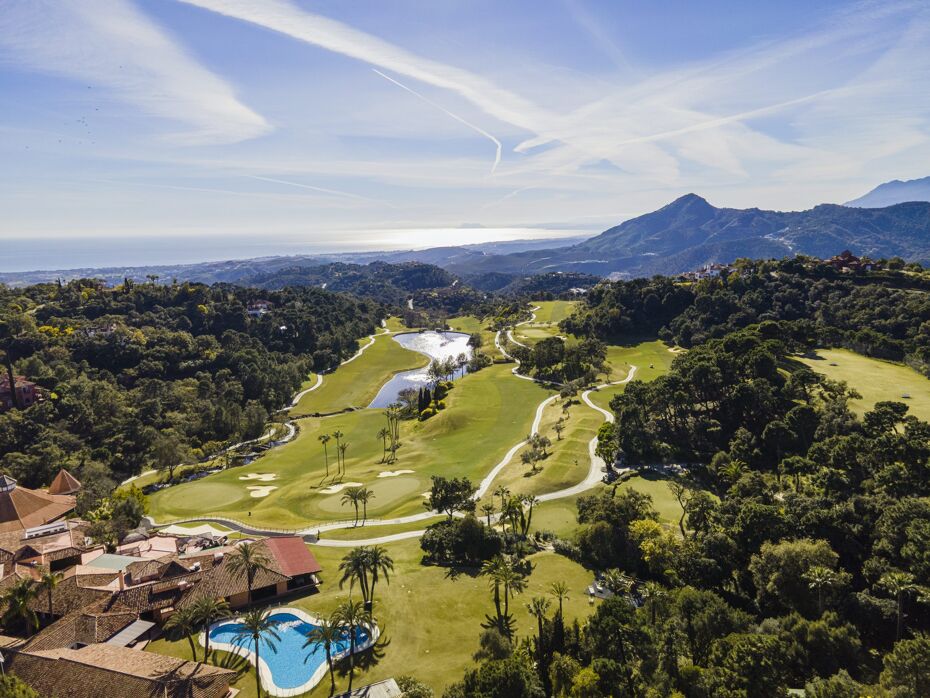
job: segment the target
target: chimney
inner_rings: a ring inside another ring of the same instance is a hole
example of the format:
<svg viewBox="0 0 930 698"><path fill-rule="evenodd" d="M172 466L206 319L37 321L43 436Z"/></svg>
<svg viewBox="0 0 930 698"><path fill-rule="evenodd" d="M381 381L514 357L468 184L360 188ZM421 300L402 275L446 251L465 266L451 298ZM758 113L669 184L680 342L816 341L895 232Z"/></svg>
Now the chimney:
<svg viewBox="0 0 930 698"><path fill-rule="evenodd" d="M119 590L124 592L125 588L125 583L124 576L125 576L123 572L119 572L118 574Z"/></svg>

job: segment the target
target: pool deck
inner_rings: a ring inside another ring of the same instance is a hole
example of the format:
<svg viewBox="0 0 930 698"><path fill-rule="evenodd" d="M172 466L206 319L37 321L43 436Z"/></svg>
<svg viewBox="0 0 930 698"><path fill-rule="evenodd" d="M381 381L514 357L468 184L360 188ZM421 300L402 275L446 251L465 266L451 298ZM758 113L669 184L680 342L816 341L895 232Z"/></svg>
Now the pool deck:
<svg viewBox="0 0 930 698"><path fill-rule="evenodd" d="M325 660L304 684L293 688L282 688L275 684L272 672L263 658L259 657L257 668L263 689L268 695L283 698L303 695L316 686L328 674L329 668ZM242 657L255 666L256 664L254 653L251 649L235 644L212 640L210 644L212 648L219 649ZM269 615L277 613L288 613L309 624L318 625L322 622L319 618L298 608L283 606L266 609ZM355 654L365 651L376 643L380 635L380 628L376 625L365 629L369 635L368 640L355 646ZM240 622L241 616L220 620L210 626L208 632L224 624ZM350 648L333 654L332 661L334 665L350 653ZM205 632L200 632L197 637L201 646L205 646Z"/></svg>

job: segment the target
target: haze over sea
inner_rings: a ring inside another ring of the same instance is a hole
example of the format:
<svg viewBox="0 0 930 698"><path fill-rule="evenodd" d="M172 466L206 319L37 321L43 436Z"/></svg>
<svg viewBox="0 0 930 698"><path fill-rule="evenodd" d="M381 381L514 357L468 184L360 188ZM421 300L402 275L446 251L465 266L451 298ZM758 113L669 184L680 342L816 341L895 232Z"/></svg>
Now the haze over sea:
<svg viewBox="0 0 930 698"><path fill-rule="evenodd" d="M326 254L390 250L402 250L451 245L463 245L524 239L554 239L592 232L578 229L504 228L457 228L391 229L340 232L324 235L317 234L295 235L242 234L226 235L83 237L41 238L16 238L5 240L0 248L0 272L16 272L49 269L66 269L179 264L274 256Z"/></svg>

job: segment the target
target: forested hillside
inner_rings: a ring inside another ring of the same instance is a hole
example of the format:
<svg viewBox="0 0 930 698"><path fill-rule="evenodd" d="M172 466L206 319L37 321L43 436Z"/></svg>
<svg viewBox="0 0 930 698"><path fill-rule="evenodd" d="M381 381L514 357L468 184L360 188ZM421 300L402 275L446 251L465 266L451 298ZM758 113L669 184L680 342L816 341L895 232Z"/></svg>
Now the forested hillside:
<svg viewBox="0 0 930 698"><path fill-rule="evenodd" d="M675 358L670 372L650 382L633 381L609 403L617 421L600 429L599 453L620 453L619 461L645 477L664 479L683 511L680 520L663 527L650 494L613 486L577 500L578 532L572 541L558 542L557 549L599 571L609 597L586 623L569 627L540 613L538 634L526 648L483 645L481 662L445 696L504 695L493 686L508 681L514 696L785 698L791 689L804 689L810 698L922 698L930 694L930 556L930 425L909 414L906 402L880 402L861 415L849 409L855 388L827 379L794 359L814 346L837 345L926 365L930 303L922 270L840 276L807 259L789 263L741 263L729 276L686 285L664 277L599 285L562 328L579 336L622 344L655 332L690 349Z"/></svg>
<svg viewBox="0 0 930 698"><path fill-rule="evenodd" d="M308 288L271 292L221 285L126 283L110 289L95 281L85 280L63 284L46 284L13 290L0 286L0 344L8 371L38 384L43 401L26 409L12 409L0 414L0 457L4 470L28 486L45 485L62 465L88 472L94 462L119 480L144 468L165 466L216 452L224 443L259 435L270 413L286 404L311 371L327 370L357 350L357 340L374 331L384 313L378 303Z"/></svg>

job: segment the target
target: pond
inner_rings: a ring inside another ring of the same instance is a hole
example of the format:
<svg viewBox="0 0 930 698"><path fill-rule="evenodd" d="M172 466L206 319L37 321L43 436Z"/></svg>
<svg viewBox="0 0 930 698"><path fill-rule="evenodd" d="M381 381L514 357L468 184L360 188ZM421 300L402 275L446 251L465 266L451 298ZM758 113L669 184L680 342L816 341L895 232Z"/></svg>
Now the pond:
<svg viewBox="0 0 930 698"><path fill-rule="evenodd" d="M304 646L312 629L319 626L317 620L299 609L289 608L280 608L272 611L269 617L276 625L276 631L281 640L270 643L264 636L260 641L259 652L260 665L259 670L263 686L270 696L298 696L308 691L327 675L328 669L325 650L322 645ZM255 665L253 638L238 636L243 627L237 619L217 623L210 630L211 647L220 649L245 657ZM378 637L378 630L376 626L373 632L360 628L356 629L356 653L368 648ZM334 662L348 654L350 647L348 632L331 650Z"/></svg>
<svg viewBox="0 0 930 698"><path fill-rule="evenodd" d="M471 359L472 352L467 343L469 335L457 332L446 332L426 331L417 333L406 333L394 335L392 339L408 349L427 355L432 359L442 360L464 354ZM428 366L401 372L393 376L380 390L368 408L384 408L396 401L401 391L408 388L418 389L429 384Z"/></svg>

